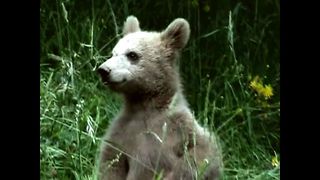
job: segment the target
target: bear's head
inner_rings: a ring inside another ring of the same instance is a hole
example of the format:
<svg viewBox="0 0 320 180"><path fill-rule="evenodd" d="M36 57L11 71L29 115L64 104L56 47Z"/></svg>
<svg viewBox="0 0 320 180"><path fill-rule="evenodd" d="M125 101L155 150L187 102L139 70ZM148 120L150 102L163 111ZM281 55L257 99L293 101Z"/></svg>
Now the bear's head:
<svg viewBox="0 0 320 180"><path fill-rule="evenodd" d="M155 32L141 31L138 19L133 16L129 16L124 23L123 32L123 36L114 47L112 51L112 57L106 60L98 69L98 71L102 79L103 83L110 87L112 90L129 95L137 95L146 94L153 95L159 93L166 93L176 91L180 83L178 73L175 64L175 60L182 48L184 48L188 41L190 33L189 23L185 20L181 18L175 19L163 32Z"/></svg>

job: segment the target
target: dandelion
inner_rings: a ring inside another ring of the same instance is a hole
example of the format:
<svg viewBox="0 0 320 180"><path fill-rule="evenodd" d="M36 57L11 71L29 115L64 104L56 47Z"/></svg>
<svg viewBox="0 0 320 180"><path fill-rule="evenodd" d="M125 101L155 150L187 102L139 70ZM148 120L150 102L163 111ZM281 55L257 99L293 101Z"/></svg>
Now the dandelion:
<svg viewBox="0 0 320 180"><path fill-rule="evenodd" d="M272 85L268 85L264 87L262 92L261 92L265 98L266 99L270 99L271 96L273 96L273 90L271 86Z"/></svg>
<svg viewBox="0 0 320 180"><path fill-rule="evenodd" d="M258 93L258 95L262 96L266 99L270 99L273 95L273 89L271 85L268 85L264 86L262 80L258 77L260 76L255 76L255 78L251 81L249 85L252 89Z"/></svg>
<svg viewBox="0 0 320 180"><path fill-rule="evenodd" d="M250 87L255 90L259 92L263 87L262 83L260 81L259 76L255 76L255 77L250 83Z"/></svg>

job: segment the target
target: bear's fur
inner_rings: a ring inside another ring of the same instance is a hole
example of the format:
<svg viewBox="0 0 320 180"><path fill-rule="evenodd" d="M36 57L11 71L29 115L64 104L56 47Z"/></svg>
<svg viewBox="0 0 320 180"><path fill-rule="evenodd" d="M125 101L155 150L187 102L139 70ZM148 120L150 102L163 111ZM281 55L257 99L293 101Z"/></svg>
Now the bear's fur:
<svg viewBox="0 0 320 180"><path fill-rule="evenodd" d="M176 68L176 59L189 40L190 30L189 23L181 18L175 19L163 32L153 32L141 31L137 17L129 16L124 24L122 37L111 52L113 56L101 65L98 70L104 83L114 91L124 95L124 105L122 110L114 120L108 129L102 143L99 162L99 179L104 180L150 180L161 173L164 180L195 179L199 174L199 170L206 169L200 177L211 180L219 178L222 164L221 155L214 136L198 124L191 112L182 92L179 74Z"/></svg>

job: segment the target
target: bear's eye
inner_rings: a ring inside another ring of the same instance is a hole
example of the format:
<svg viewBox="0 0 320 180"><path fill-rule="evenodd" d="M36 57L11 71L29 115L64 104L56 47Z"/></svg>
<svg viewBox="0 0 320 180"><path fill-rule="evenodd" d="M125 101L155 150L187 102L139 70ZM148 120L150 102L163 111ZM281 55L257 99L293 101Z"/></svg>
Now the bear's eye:
<svg viewBox="0 0 320 180"><path fill-rule="evenodd" d="M130 60L135 61L139 59L139 57L137 53L133 52L130 52L125 55L130 59Z"/></svg>

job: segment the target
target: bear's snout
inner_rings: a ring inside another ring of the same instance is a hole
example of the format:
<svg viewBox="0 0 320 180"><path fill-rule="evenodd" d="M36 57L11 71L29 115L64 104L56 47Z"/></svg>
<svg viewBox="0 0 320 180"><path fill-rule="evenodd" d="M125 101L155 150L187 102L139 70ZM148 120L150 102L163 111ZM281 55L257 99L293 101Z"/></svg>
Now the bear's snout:
<svg viewBox="0 0 320 180"><path fill-rule="evenodd" d="M99 67L97 70L97 71L100 75L102 79L103 83L108 83L109 79L109 75L111 71L112 70L107 67Z"/></svg>

